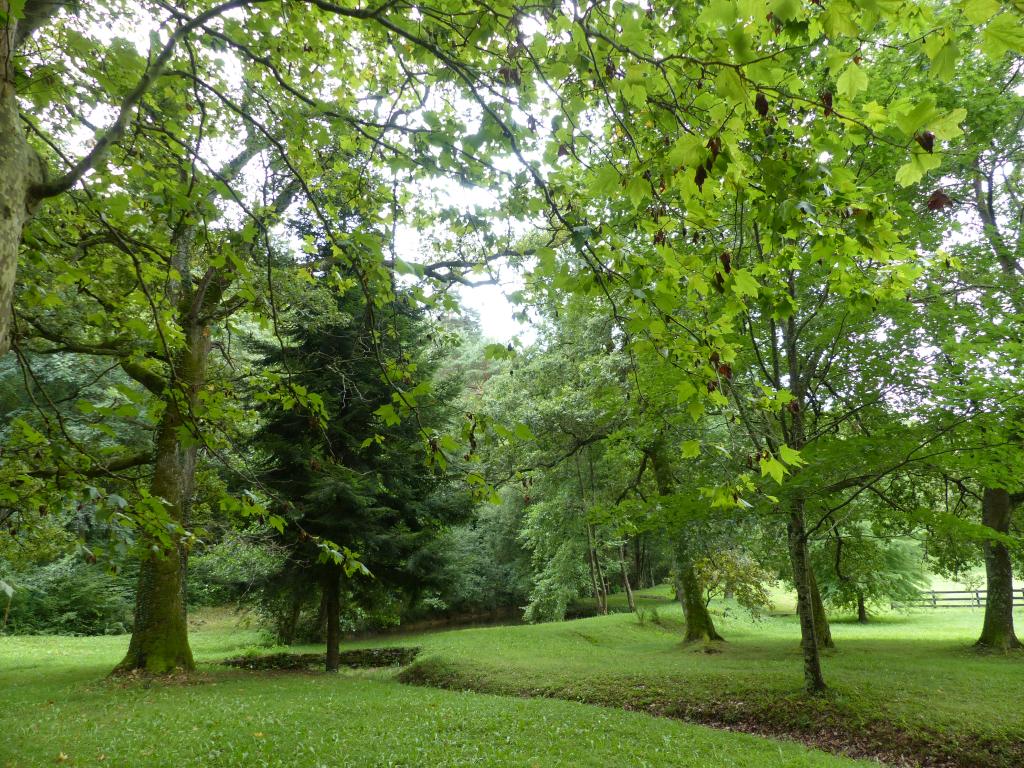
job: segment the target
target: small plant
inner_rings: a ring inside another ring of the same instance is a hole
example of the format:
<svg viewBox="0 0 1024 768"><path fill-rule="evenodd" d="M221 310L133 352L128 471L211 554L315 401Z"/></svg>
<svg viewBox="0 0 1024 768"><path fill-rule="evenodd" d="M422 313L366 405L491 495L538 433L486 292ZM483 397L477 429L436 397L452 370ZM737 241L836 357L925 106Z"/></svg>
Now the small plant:
<svg viewBox="0 0 1024 768"><path fill-rule="evenodd" d="M649 608L641 606L635 612L636 621L640 626L644 626L648 623L661 626L662 620L656 607Z"/></svg>

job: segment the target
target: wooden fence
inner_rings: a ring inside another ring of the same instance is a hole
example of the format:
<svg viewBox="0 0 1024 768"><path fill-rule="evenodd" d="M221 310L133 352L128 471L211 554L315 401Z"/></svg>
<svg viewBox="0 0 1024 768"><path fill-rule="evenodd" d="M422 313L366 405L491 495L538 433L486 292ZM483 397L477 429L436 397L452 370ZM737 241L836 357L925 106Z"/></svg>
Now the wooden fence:
<svg viewBox="0 0 1024 768"><path fill-rule="evenodd" d="M979 608L986 607L987 589L979 589L977 590L932 590L922 591L917 599L904 604L908 607L954 608L975 607ZM1024 607L1024 588L1013 588L1013 606L1018 607Z"/></svg>

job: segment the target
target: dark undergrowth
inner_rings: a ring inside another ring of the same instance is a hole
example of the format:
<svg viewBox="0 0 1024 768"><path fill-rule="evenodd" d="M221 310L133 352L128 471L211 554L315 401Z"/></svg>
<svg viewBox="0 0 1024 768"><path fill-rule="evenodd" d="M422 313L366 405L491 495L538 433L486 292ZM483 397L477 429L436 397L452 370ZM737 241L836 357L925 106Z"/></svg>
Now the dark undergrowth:
<svg viewBox="0 0 1024 768"><path fill-rule="evenodd" d="M317 667L323 667L325 663L325 653L276 653L263 655L251 654L225 659L222 664L238 668L254 670L291 670L302 671ZM362 648L345 651L340 654L340 665L352 668L375 668L406 665L412 662L420 651L419 647L386 647L384 648Z"/></svg>

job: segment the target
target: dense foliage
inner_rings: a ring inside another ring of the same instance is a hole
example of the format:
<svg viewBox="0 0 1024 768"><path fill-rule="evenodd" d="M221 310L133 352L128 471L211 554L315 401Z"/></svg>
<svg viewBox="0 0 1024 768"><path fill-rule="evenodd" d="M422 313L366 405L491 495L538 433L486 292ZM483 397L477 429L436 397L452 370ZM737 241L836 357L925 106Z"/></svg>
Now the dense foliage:
<svg viewBox="0 0 1024 768"><path fill-rule="evenodd" d="M1024 253L1024 26L1019 6L983 0L915 2L755 0L593 4L456 2L351 4L302 0L75 4L52 0L0 1L0 211L0 385L0 588L12 598L8 631L108 631L133 626L121 671L191 669L187 602L254 602L283 641L326 635L333 667L340 633L440 614L511 610L531 621L565 618L586 598L606 614L620 592L635 610L635 589L669 582L683 610L686 642L721 641L713 596L762 613L777 582L796 591L805 689L826 689L819 648L833 645L826 608L867 610L911 600L932 570L959 576L984 564L988 598L979 647L1014 651L1013 590L1022 559L1018 505L1024 500L1020 275ZM533 338L488 341L460 311L457 288L501 281L503 270L517 273L511 295ZM117 590L98 590L103 565L137 573L132 621L119 615Z"/></svg>

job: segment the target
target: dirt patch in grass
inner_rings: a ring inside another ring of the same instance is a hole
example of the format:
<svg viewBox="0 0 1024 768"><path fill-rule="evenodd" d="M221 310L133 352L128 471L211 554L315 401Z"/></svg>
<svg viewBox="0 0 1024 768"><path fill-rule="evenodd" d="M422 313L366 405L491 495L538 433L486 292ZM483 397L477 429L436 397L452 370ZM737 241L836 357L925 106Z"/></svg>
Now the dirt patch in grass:
<svg viewBox="0 0 1024 768"><path fill-rule="evenodd" d="M302 654L290 653L279 653L262 655L247 655L223 660L222 664L232 667L255 670L304 671L325 665L325 654L315 653ZM406 665L412 662L420 651L420 647L386 647L384 648L368 648L345 651L340 654L340 664L352 668L375 668Z"/></svg>
<svg viewBox="0 0 1024 768"><path fill-rule="evenodd" d="M797 741L808 746L849 757L875 759L891 766L924 768L1020 768L1024 765L1024 740L1015 734L996 735L961 729L953 731L932 728L923 724L904 724L886 716L886 712L869 712L846 701L840 693L811 698L798 692L784 697L763 692L724 693L714 699L687 698L685 681L678 680L663 687L652 686L649 679L637 679L634 684L620 680L603 687L591 680L578 687L525 688L430 656L401 671L399 680L408 684L526 697L556 698L647 713L723 729Z"/></svg>

